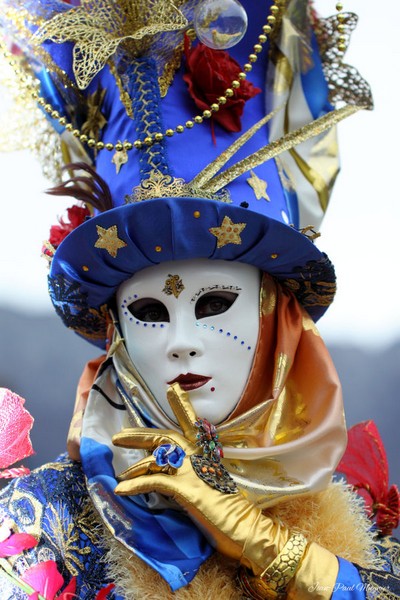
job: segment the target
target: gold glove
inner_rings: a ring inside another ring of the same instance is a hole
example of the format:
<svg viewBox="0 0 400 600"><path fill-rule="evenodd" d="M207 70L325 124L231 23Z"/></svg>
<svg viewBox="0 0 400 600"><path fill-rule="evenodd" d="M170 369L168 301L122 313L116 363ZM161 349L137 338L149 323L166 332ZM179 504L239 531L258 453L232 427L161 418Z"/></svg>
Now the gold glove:
<svg viewBox="0 0 400 600"><path fill-rule="evenodd" d="M113 437L113 443L118 446L149 450L150 454L119 475L120 482L114 491L118 494L129 495L156 492L172 498L186 511L217 551L224 555L237 560L259 577L276 559L291 537L291 533L279 523L264 515L261 511L242 496L227 472L218 461L202 457L198 444L200 420L196 417L186 392L182 391L178 384L173 384L168 391L168 399L184 435L171 430L139 428L125 429ZM176 453L177 447L181 455L181 466L174 468L168 458ZM294 567L285 581L285 587L295 571ZM218 444L211 434L211 448ZM296 569L300 561L303 551L296 559ZM165 467L159 459L161 453L165 461ZM337 574L337 559L328 553L335 562Z"/></svg>

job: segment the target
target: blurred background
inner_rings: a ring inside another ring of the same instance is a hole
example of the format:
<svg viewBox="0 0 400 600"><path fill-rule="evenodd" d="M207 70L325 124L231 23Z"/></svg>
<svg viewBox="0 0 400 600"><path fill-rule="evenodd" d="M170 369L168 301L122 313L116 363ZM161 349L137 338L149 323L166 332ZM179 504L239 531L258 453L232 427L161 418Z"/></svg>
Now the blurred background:
<svg viewBox="0 0 400 600"><path fill-rule="evenodd" d="M381 433L389 458L391 482L400 484L399 430L400 416L399 388L400 384L399 240L400 200L395 178L398 167L398 101L400 89L397 67L400 63L399 37L400 31L400 4L393 0L386 1L383 15L374 3L363 0L344 1L344 9L359 14L359 23L346 56L346 62L356 66L371 85L374 93L375 107L374 112L361 112L339 125L342 168L317 245L329 254L336 267L339 287L336 300L318 326L331 352L343 384L348 425L374 418ZM99 353L65 328L54 314L47 294L45 261L40 256L42 240L47 239L50 227L72 202L47 196L43 192L50 184L41 177L39 165L27 153L0 154L1 189L0 222L0 386L9 388L26 398L26 405L36 420L32 435L36 455L28 461L30 466L38 465L64 451L66 434L73 407L77 380L86 361ZM323 16L335 13L335 2L323 0L315 3Z"/></svg>

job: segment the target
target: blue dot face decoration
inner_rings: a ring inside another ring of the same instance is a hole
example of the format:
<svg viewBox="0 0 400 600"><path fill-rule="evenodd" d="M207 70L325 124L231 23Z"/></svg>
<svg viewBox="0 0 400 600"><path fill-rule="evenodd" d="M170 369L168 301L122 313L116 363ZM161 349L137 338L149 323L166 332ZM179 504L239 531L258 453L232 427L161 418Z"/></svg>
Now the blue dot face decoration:
<svg viewBox="0 0 400 600"><path fill-rule="evenodd" d="M232 413L244 390L252 366L259 330L260 271L251 265L220 260L197 259L193 260L168 262L141 270L120 286L117 295L118 315L126 347L131 359L148 386L160 408L175 422L175 418L166 396L167 388L176 381L190 394L191 401L198 416L216 424L221 423Z"/></svg>

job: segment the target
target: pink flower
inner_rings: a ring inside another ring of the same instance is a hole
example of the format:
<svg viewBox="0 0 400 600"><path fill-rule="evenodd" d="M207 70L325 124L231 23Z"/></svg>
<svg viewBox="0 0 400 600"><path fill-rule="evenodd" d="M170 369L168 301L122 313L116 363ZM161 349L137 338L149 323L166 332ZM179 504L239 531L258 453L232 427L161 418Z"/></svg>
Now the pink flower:
<svg viewBox="0 0 400 600"><path fill-rule="evenodd" d="M71 600L75 597L76 587L76 577L73 577L69 583L59 595L57 595L64 583L64 579L59 572L55 561L48 560L37 564L25 571L21 579L33 588L36 592L29 596L30 600L38 600L38 593L46 600Z"/></svg>
<svg viewBox="0 0 400 600"><path fill-rule="evenodd" d="M16 394L5 388L0 388L0 469L5 469L16 462L24 458L33 454L33 450L30 439L29 434L33 424L33 419L29 412L23 407L25 400ZM11 476L20 474L18 470L14 473L10 470Z"/></svg>
<svg viewBox="0 0 400 600"><path fill-rule="evenodd" d="M0 558L4 558L20 554L25 550L30 549L36 546L37 542L36 538L29 534L23 533L17 533L13 534L7 523L5 521L0 527Z"/></svg>

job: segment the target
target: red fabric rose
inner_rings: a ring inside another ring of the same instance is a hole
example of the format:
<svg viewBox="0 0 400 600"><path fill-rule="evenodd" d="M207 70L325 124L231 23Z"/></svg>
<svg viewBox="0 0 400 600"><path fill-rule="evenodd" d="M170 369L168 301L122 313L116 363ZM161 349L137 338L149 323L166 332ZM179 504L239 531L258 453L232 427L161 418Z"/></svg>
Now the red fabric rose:
<svg viewBox="0 0 400 600"><path fill-rule="evenodd" d="M55 225L51 227L49 241L54 248L57 248L68 234L77 227L84 222L85 218L90 215L90 211L85 207L75 205L67 209L68 222L60 218L59 221L59 225Z"/></svg>
<svg viewBox="0 0 400 600"><path fill-rule="evenodd" d="M183 78L188 85L190 94L199 109L203 111L209 109L210 105L230 87L233 80L237 79L242 67L225 51L212 49L201 43L191 49L189 39L186 35L185 42L186 72ZM261 92L260 88L256 87L250 82L243 80L239 88L235 90L233 98L228 98L226 104L220 107L218 112L213 113L212 119L217 122L228 131L235 132L241 131L241 119L245 102Z"/></svg>

